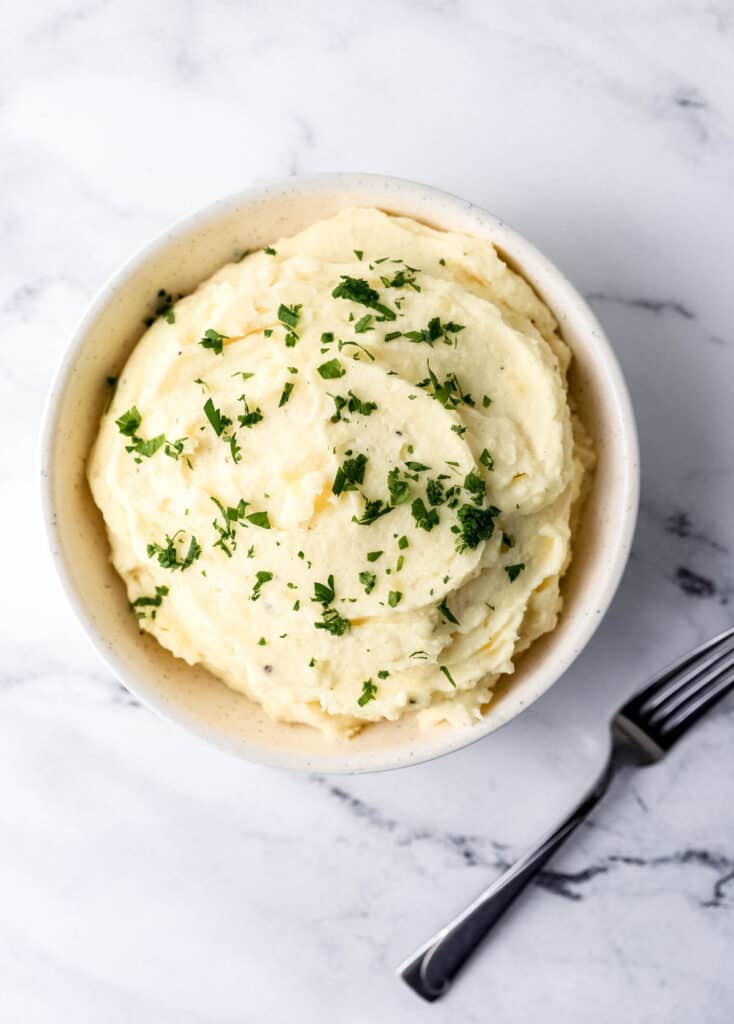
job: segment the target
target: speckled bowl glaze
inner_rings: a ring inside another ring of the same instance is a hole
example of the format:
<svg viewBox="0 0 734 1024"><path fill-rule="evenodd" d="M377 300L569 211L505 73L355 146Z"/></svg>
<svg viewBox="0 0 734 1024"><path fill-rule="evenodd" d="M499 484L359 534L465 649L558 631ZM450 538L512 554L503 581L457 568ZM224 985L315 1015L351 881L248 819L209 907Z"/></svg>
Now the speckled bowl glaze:
<svg viewBox="0 0 734 1024"><path fill-rule="evenodd" d="M636 430L626 387L608 340L584 300L551 262L501 220L468 202L425 185L378 175L331 174L295 178L235 194L174 225L123 267L105 285L74 332L49 396L42 441L42 504L52 556L68 598L89 638L114 674L146 705L219 747L247 759L290 769L334 773L382 770L418 763L464 747L500 727L530 705L562 675L593 635L616 590L628 556L637 513L639 470ZM204 671L179 661L136 627L122 583L112 567L102 517L92 501L85 474L86 461L106 398L105 377L118 374L141 334L141 324L155 290L162 286L172 293L188 293L241 250L259 248L351 205L373 206L445 229L488 239L532 285L554 313L575 357L569 387L597 446L598 464L576 541L573 562L564 582L564 608L557 628L532 646L494 699L482 721L474 725L421 732L413 716L367 728L356 739L330 742L310 728L271 722L257 706Z"/></svg>

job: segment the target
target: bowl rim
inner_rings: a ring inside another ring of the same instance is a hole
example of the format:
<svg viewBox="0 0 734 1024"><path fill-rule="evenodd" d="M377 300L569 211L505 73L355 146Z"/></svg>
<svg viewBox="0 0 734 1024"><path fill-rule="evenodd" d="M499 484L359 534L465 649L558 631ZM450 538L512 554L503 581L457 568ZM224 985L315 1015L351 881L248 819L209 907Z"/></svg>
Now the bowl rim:
<svg viewBox="0 0 734 1024"><path fill-rule="evenodd" d="M574 321L584 321L596 340L593 361L603 364L606 390L611 397L623 430L613 444L624 451L621 506L625 516L617 532L617 545L595 594L597 614L578 624L573 643L568 642L564 652L554 651L556 666L551 681L524 706L529 707L559 680L592 638L616 593L629 557L637 519L640 488L639 440L631 399L617 357L606 334L589 305L557 265L505 221L476 204L443 189L404 178L374 173L327 172L282 178L231 193L173 221L148 242L144 244L101 284L72 330L56 364L46 398L39 437L40 504L48 550L62 590L87 639L116 678L150 710L184 728L192 736L249 761L283 769L331 774L350 774L383 771L427 762L472 745L518 716L519 712L495 718L491 728L453 729L441 733L442 740L413 755L408 743L380 751L326 757L258 747L227 737L169 704L137 679L131 683L125 662L110 649L91 617L69 575L62 547L52 489L55 431L64 394L77 357L91 326L122 284L172 241L244 206L300 192L305 195L333 191L375 191L375 206L393 189L425 202L433 201L463 214L472 213L508 243L508 249L520 248L561 296L563 312L573 311Z"/></svg>

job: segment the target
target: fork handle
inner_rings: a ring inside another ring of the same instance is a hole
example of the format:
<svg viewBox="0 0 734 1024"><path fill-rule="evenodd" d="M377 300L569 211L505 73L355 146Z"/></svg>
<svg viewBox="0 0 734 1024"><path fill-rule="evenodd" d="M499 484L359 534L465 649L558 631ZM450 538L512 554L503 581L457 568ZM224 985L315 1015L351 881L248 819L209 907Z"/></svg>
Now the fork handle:
<svg viewBox="0 0 734 1024"><path fill-rule="evenodd" d="M591 811L606 792L617 765L616 758L610 757L595 785L556 829L508 869L458 916L435 935L398 969L400 976L417 994L429 1001L435 1001L447 992L454 978L505 912L531 881L539 874L546 863Z"/></svg>

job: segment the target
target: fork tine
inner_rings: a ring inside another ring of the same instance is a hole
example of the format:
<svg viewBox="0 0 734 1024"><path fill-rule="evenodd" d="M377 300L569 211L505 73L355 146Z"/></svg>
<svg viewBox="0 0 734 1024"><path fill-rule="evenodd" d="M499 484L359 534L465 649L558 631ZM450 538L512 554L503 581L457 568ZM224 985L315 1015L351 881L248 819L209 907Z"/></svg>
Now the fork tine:
<svg viewBox="0 0 734 1024"><path fill-rule="evenodd" d="M637 699L642 701L638 704L639 713L646 715L683 687L702 671L715 662L723 654L734 648L734 628L731 628L690 652L677 662L670 666L647 687Z"/></svg>
<svg viewBox="0 0 734 1024"><path fill-rule="evenodd" d="M695 694L686 702L674 712L672 716L664 721L660 727L660 731L668 742L672 742L681 736L715 704L734 688L734 665L730 665L700 691Z"/></svg>
<svg viewBox="0 0 734 1024"><path fill-rule="evenodd" d="M734 640L713 657L709 656L693 671L688 671L684 682L656 705L652 713L647 715L647 721L654 725L668 718L676 709L694 696L723 671L734 664Z"/></svg>
<svg viewBox="0 0 734 1024"><path fill-rule="evenodd" d="M729 680L734 673L734 627L726 630L687 654L656 677L640 692L635 695L619 709L613 721L627 738L631 736L637 745L644 749L645 754L655 760L667 750L718 700L732 687Z"/></svg>

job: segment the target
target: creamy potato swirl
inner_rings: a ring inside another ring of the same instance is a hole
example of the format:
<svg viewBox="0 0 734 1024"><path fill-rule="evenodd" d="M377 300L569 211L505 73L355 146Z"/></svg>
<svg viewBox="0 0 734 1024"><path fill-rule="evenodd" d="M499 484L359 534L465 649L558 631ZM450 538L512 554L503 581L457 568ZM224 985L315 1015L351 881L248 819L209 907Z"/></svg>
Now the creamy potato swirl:
<svg viewBox="0 0 734 1024"><path fill-rule="evenodd" d="M499 676L513 671L514 656L556 623L561 603L559 583L571 555L571 514L592 455L569 406L566 382L569 354L548 308L486 241L440 231L371 208L344 211L225 267L178 302L161 295L158 315L129 358L91 454L87 476L110 537L112 558L142 627L179 658L204 666L278 720L308 724L339 735L416 709L426 725L479 718Z"/></svg>

